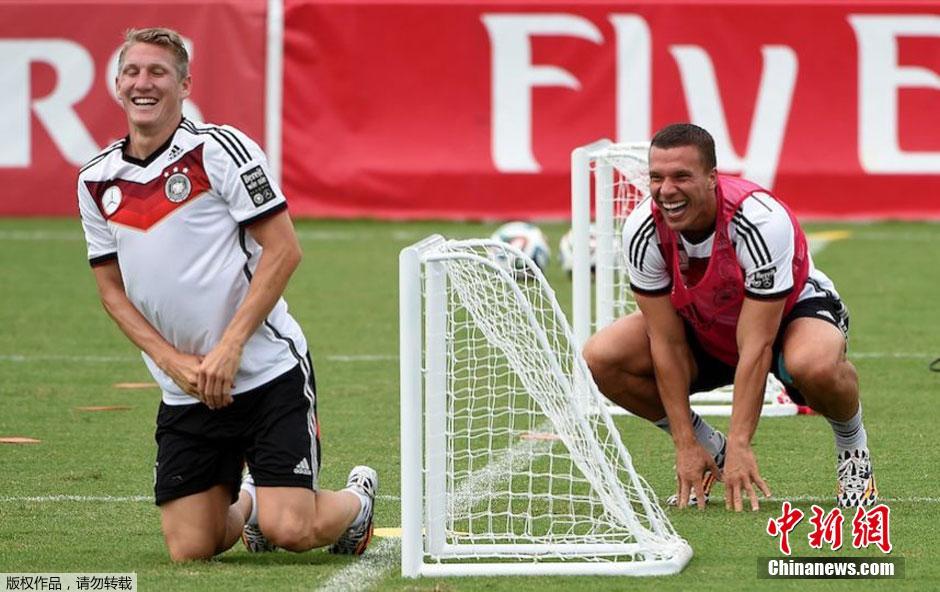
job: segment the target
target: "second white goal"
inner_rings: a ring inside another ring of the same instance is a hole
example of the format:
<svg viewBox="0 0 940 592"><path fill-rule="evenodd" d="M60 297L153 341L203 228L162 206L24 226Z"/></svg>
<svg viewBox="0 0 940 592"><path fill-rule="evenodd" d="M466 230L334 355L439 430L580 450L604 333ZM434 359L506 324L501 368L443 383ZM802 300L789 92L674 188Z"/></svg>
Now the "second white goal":
<svg viewBox="0 0 940 592"><path fill-rule="evenodd" d="M623 226L630 212L649 195L648 142L615 143L605 139L574 149L571 156L572 236L573 257L572 276L573 329L576 341L581 347L593 332L605 327L617 319L636 310L622 248ZM765 388L762 416L792 416L801 412L801 408L790 400L781 382L769 374ZM701 415L731 416L732 390L728 387L707 393L694 393L691 397L692 409ZM611 405L612 413L627 413L619 407ZM595 246L593 256L589 249L592 242Z"/></svg>

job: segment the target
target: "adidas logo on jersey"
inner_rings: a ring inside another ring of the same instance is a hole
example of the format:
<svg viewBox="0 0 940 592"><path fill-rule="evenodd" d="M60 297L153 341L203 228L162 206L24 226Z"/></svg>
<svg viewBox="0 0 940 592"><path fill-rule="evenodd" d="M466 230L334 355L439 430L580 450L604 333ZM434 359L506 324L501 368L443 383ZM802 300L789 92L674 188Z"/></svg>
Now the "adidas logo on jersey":
<svg viewBox="0 0 940 592"><path fill-rule="evenodd" d="M312 475L311 468L306 458L303 458L296 466L293 470L293 473L301 475Z"/></svg>
<svg viewBox="0 0 940 592"><path fill-rule="evenodd" d="M177 157L181 155L183 151L181 147L175 144L171 148L167 156L167 160L170 162L174 161Z"/></svg>

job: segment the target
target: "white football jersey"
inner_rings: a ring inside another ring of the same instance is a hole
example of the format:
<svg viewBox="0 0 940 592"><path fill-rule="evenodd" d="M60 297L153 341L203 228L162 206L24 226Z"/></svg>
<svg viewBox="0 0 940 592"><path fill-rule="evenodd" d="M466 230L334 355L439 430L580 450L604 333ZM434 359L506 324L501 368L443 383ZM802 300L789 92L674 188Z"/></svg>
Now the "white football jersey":
<svg viewBox="0 0 940 592"><path fill-rule="evenodd" d="M286 208L286 199L270 174L264 154L254 142L234 127L194 123L184 118L170 139L144 161L123 154L126 138L107 147L79 171L78 200L91 265L117 258L128 299L167 341L183 353L205 355L215 346L246 295L262 250L246 230L248 224ZM245 345L232 393L236 395L264 384L305 360L307 342L297 322L290 315L283 297ZM197 403L197 399L185 394L145 353L144 361L163 390L163 402L173 405Z"/></svg>
<svg viewBox="0 0 940 592"><path fill-rule="evenodd" d="M746 279L770 269L760 284L749 283L745 286L747 294L760 298L785 297L793 288L792 266L794 231L790 218L780 203L767 193L756 192L742 201L728 229L728 236L734 246L739 264ZM660 243L652 218L652 198L647 198L630 213L623 229L622 245L632 287L639 292L649 294L662 294L671 291L672 278L659 247ZM714 237L713 233L703 240L694 244L680 235L680 247L684 263L689 267L690 284L695 284L707 268L712 249ZM809 260L809 276L798 297L798 301L826 296L840 298L832 282L821 270L814 267L811 255L807 253Z"/></svg>

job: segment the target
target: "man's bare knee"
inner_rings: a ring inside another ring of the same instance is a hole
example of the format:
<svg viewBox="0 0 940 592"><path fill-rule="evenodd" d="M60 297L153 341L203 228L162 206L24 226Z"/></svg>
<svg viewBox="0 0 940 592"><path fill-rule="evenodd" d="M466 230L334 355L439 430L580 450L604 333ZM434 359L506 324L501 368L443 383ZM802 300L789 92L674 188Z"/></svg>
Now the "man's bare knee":
<svg viewBox="0 0 940 592"><path fill-rule="evenodd" d="M266 525L262 526L262 530L270 542L277 546L290 551L304 551L313 547L314 539L314 534L312 526L305 521L287 521L277 523L273 525Z"/></svg>
<svg viewBox="0 0 940 592"><path fill-rule="evenodd" d="M787 371L793 378L795 384L800 390L814 393L832 389L838 382L841 374L840 370L841 362L812 355L800 355L785 359L784 365Z"/></svg>
<svg viewBox="0 0 940 592"><path fill-rule="evenodd" d="M260 517L260 526L266 537L275 545L290 551L299 552L326 545L335 542L335 537L329 536L326 532L328 528L324 520L320 519L319 513L310 513L287 510L282 510L274 516L265 517L264 513Z"/></svg>
<svg viewBox="0 0 940 592"><path fill-rule="evenodd" d="M588 367L593 375L605 369L609 362L604 355L604 346L598 343L595 335L588 339L582 350L582 354Z"/></svg>
<svg viewBox="0 0 940 592"><path fill-rule="evenodd" d="M175 562L200 561L210 559L218 553L218 544L208 537L190 537L174 536L166 535L165 540L166 544L171 560Z"/></svg>

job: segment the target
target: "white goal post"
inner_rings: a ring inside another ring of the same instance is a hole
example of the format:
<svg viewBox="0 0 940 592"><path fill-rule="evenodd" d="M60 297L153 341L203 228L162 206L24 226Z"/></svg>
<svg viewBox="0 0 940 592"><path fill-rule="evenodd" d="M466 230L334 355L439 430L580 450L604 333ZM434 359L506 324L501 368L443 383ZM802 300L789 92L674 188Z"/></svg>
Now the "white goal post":
<svg viewBox="0 0 940 592"><path fill-rule="evenodd" d="M480 575L661 575L679 573L693 555L688 543L675 532L648 483L634 470L632 460L575 344L569 325L541 271L515 247L491 240L448 241L437 234L404 249L400 255L400 318L402 573L404 577Z"/></svg>
<svg viewBox="0 0 940 592"><path fill-rule="evenodd" d="M573 150L571 156L572 242L573 249L572 292L573 311L572 320L576 342L582 346L593 332L605 327L618 318L634 311L636 307L630 287L629 277L622 251L622 229L628 215L649 193L648 164L649 142L617 143L603 139ZM800 408L789 399L783 386L774 376L768 374L762 416L790 416L799 414ZM732 388L725 387L708 393L696 393L691 396L692 409L702 415L731 416ZM611 405L611 413L627 413L619 407ZM592 240L595 244L593 275L591 247Z"/></svg>

